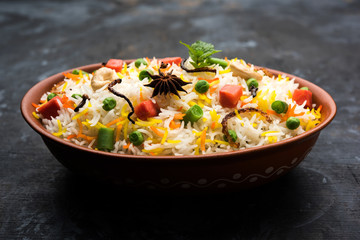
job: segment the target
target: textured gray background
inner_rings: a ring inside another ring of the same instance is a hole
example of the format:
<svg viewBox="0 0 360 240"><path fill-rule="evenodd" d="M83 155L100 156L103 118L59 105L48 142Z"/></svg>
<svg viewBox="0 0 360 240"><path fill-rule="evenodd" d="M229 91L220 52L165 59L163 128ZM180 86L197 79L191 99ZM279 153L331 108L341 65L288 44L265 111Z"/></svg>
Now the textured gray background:
<svg viewBox="0 0 360 240"><path fill-rule="evenodd" d="M222 239L360 239L360 126L359 88L360 68L360 1L344 0L315 1L311 0L285 1L278 0L260 1L242 0L213 1L192 0L180 1L122 1L98 0L60 1L0 1L0 183L0 239ZM32 85L53 74L74 67L116 58L187 56L187 50L179 44L179 40L189 43L199 40L213 42L216 48L224 51L216 56L240 57L252 63L288 72L309 80L322 87L332 95L338 105L338 113L335 119L322 133L315 147L301 165L280 180L261 188L235 194L215 196L182 197L137 195L88 181L73 175L55 160L36 133L22 119L19 108L21 98Z"/></svg>

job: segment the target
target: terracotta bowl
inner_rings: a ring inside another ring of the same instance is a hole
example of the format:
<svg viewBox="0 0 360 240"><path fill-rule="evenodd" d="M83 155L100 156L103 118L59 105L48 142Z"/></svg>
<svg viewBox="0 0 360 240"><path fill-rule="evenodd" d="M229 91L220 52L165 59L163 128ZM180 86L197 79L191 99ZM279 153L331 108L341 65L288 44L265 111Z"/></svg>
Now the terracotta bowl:
<svg viewBox="0 0 360 240"><path fill-rule="evenodd" d="M313 93L313 101L318 105L322 105L322 119L320 124L313 129L295 137L268 145L241 150L218 154L191 156L139 156L109 153L90 149L68 142L54 136L45 129L40 122L31 115L35 108L30 104L33 102L37 103L44 92L49 91L54 84L64 79L63 73L56 74L38 83L27 92L21 103L21 111L25 120L40 135L47 146L56 159L73 172L133 189L142 191L148 189L180 193L187 192L197 193L208 192L227 192L259 186L272 181L287 173L304 159L313 147L322 129L330 123L336 114L336 104L330 95L324 90L310 82L295 76L271 69L267 69L271 74L285 74L291 78L294 77L300 85L309 87ZM76 68L90 72L99 68L101 63Z"/></svg>

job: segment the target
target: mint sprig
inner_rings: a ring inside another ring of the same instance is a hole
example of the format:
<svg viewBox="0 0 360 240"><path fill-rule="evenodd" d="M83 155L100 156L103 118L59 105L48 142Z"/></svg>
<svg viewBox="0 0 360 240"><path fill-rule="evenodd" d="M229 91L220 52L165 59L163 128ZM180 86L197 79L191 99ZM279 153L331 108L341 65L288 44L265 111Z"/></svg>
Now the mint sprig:
<svg viewBox="0 0 360 240"><path fill-rule="evenodd" d="M181 41L179 42L189 49L189 55L193 61L190 62L194 68L199 68L206 67L211 65L213 65L206 60L212 55L216 53L221 52L221 50L215 50L213 44L205 42L199 40L194 43L191 46Z"/></svg>

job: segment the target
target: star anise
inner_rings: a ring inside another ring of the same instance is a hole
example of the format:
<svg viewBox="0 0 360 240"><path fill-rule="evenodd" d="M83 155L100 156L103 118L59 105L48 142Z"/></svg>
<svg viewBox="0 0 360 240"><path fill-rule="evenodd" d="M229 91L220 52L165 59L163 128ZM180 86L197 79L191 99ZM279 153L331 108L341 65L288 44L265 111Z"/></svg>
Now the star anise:
<svg viewBox="0 0 360 240"><path fill-rule="evenodd" d="M149 84L143 86L153 87L154 89L152 96L153 97L157 95L173 93L174 94L181 98L178 92L178 91L182 91L188 93L181 87L188 84L190 84L190 82L185 82L181 79L175 75L172 74L173 71L171 71L165 75L159 68L159 75L151 75L151 78L154 80Z"/></svg>

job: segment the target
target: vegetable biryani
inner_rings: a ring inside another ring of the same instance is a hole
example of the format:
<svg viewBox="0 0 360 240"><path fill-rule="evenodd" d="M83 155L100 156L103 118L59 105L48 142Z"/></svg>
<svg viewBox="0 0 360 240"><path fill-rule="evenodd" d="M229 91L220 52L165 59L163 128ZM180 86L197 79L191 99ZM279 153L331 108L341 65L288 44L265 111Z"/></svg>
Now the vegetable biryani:
<svg viewBox="0 0 360 240"><path fill-rule="evenodd" d="M41 120L45 128L55 136L82 146L98 150L124 154L145 155L196 155L230 151L274 143L300 134L313 128L320 123L321 107L313 104L311 90L305 87L301 88L294 80L284 75L274 76L265 69L259 68L240 59L222 59L211 56L218 52L211 43L198 41L190 45L180 42L189 49L189 57L185 59L175 57L158 59L140 58L128 64L121 59L111 59L100 68L91 73L80 70L64 73L64 80L56 84L50 91L43 94L38 105L33 103L35 109L33 113L34 117Z"/></svg>

